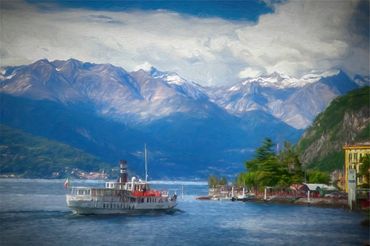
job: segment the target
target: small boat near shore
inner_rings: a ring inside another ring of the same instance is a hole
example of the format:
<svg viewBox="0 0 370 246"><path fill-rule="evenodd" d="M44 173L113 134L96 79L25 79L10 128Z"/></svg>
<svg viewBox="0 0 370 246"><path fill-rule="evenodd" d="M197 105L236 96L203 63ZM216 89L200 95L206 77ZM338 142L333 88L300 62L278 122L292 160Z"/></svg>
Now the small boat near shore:
<svg viewBox="0 0 370 246"><path fill-rule="evenodd" d="M239 195L235 197L233 197L232 196L231 201L243 201L243 202L247 201L254 200L256 197L254 193L248 193L240 195Z"/></svg>
<svg viewBox="0 0 370 246"><path fill-rule="evenodd" d="M177 204L177 195L174 193L171 197L167 191L160 191L151 189L147 180L143 181L132 176L131 181L128 181L127 165L126 161L122 160L120 162L120 174L118 182L106 182L104 188L88 187L68 187L68 193L66 197L67 206L75 213L80 214L134 214L146 212L161 211L166 211L174 209Z"/></svg>

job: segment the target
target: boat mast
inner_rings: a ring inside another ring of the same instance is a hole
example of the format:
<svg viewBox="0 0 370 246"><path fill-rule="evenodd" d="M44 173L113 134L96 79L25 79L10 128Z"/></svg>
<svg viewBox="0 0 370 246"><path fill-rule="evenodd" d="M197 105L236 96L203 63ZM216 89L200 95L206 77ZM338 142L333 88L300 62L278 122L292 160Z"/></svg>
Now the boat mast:
<svg viewBox="0 0 370 246"><path fill-rule="evenodd" d="M147 163L147 152L146 143L144 147L144 152L145 166L145 182L147 182L148 174L147 175L148 170Z"/></svg>

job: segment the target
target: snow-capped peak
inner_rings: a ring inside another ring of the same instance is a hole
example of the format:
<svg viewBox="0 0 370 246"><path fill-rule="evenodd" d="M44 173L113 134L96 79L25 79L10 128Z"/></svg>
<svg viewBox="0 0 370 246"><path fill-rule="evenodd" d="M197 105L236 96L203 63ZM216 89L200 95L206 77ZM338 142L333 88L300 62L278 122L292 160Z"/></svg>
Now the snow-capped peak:
<svg viewBox="0 0 370 246"><path fill-rule="evenodd" d="M284 74L276 72L273 73L269 75L263 75L258 77L245 79L241 84L246 85L250 83L257 83L264 87L275 87L279 88L294 87L298 87L299 85L298 80L294 78Z"/></svg>
<svg viewBox="0 0 370 246"><path fill-rule="evenodd" d="M172 72L164 72L160 71L153 67L152 66L149 72L151 76L152 77L161 79L165 81L169 84L183 85L183 84L187 83L187 81L176 73Z"/></svg>
<svg viewBox="0 0 370 246"><path fill-rule="evenodd" d="M178 75L176 74L170 74L166 76L166 79L167 83L171 84L182 85L187 82L187 81Z"/></svg>
<svg viewBox="0 0 370 246"><path fill-rule="evenodd" d="M250 78L246 78L241 84L245 85L252 83L257 83L264 87L274 87L283 89L286 88L293 88L302 87L308 84L314 83L318 81L323 78L337 75L341 71L337 70L328 70L330 71L321 72L313 71L312 73L306 74L300 78L295 78L279 72L275 72L269 75L263 75L258 77ZM228 90L236 90L237 88L232 87Z"/></svg>
<svg viewBox="0 0 370 246"><path fill-rule="evenodd" d="M12 78L16 75L15 71L12 70L8 71L5 67L1 67L0 70L0 80L8 80Z"/></svg>
<svg viewBox="0 0 370 246"><path fill-rule="evenodd" d="M176 90L176 92L193 98L196 99L200 98L207 97L203 87L202 87L196 83L187 80L181 77L181 76L174 72L164 72L160 71L153 67L152 66L149 72L151 77L156 79L160 79Z"/></svg>
<svg viewBox="0 0 370 246"><path fill-rule="evenodd" d="M151 77L156 78L164 78L168 73L160 71L154 67L152 65L149 70L146 70L150 73Z"/></svg>

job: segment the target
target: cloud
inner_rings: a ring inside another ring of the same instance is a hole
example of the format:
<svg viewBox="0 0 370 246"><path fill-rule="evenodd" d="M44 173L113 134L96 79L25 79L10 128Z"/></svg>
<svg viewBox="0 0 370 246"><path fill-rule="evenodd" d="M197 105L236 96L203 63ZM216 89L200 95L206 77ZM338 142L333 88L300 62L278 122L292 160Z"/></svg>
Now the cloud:
<svg viewBox="0 0 370 246"><path fill-rule="evenodd" d="M274 72L275 71L298 77L313 70L323 71L335 68L340 68L353 74L369 74L369 44L366 38L366 13L358 7L365 2L341 0L337 1L291 1L274 3L274 13L262 15L257 23L229 21L218 18L199 18L166 11L152 11L116 12L77 9L42 8L21 2L8 2L2 8L0 50L1 65L15 65L29 63L41 58L54 59L67 59L72 57L80 60L101 63L110 63L120 66L129 71L137 69L142 64L150 64L161 70L174 71L189 79L204 85L217 85L234 83L242 77Z"/></svg>
<svg viewBox="0 0 370 246"><path fill-rule="evenodd" d="M341 68L353 73L369 73L369 61L365 62L368 55L368 43L362 42L363 46L360 51L356 52L358 46L354 45L354 40L358 39L358 35L353 32L350 27L351 18L356 14L355 8L359 5L354 1L292 1L280 5L275 9L275 13L262 16L257 25L244 27L237 31L240 42L245 45L241 49L248 52L251 58L247 59L253 67L258 68L262 71L270 73L276 71L281 71L287 74L294 75L302 75L309 70L326 70L332 68ZM348 64L347 61L353 59L362 59L363 64ZM368 19L364 24L368 23Z"/></svg>

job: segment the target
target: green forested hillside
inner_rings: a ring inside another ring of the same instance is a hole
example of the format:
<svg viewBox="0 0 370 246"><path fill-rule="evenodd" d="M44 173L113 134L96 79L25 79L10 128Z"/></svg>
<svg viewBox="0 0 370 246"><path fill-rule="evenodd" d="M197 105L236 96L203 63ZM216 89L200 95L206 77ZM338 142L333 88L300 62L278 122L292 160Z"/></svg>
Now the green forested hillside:
<svg viewBox="0 0 370 246"><path fill-rule="evenodd" d="M337 169L342 169L344 161L342 147L346 144L351 144L361 142L370 141L370 110L369 106L370 100L370 87L366 87L355 90L344 96L339 97L332 101L332 102L326 110L318 115L312 125L306 131L298 143L297 148L300 153L300 159L307 167L320 169L326 171L331 171Z"/></svg>
<svg viewBox="0 0 370 246"><path fill-rule="evenodd" d="M102 161L95 157L80 150L58 142L48 140L44 138L31 135L20 130L8 127L0 124L0 174L4 175L9 174L14 174L23 177L38 177L49 178L53 177L60 178L67 176L72 172L74 168L85 171L98 171L104 169L109 169L111 165Z"/></svg>

